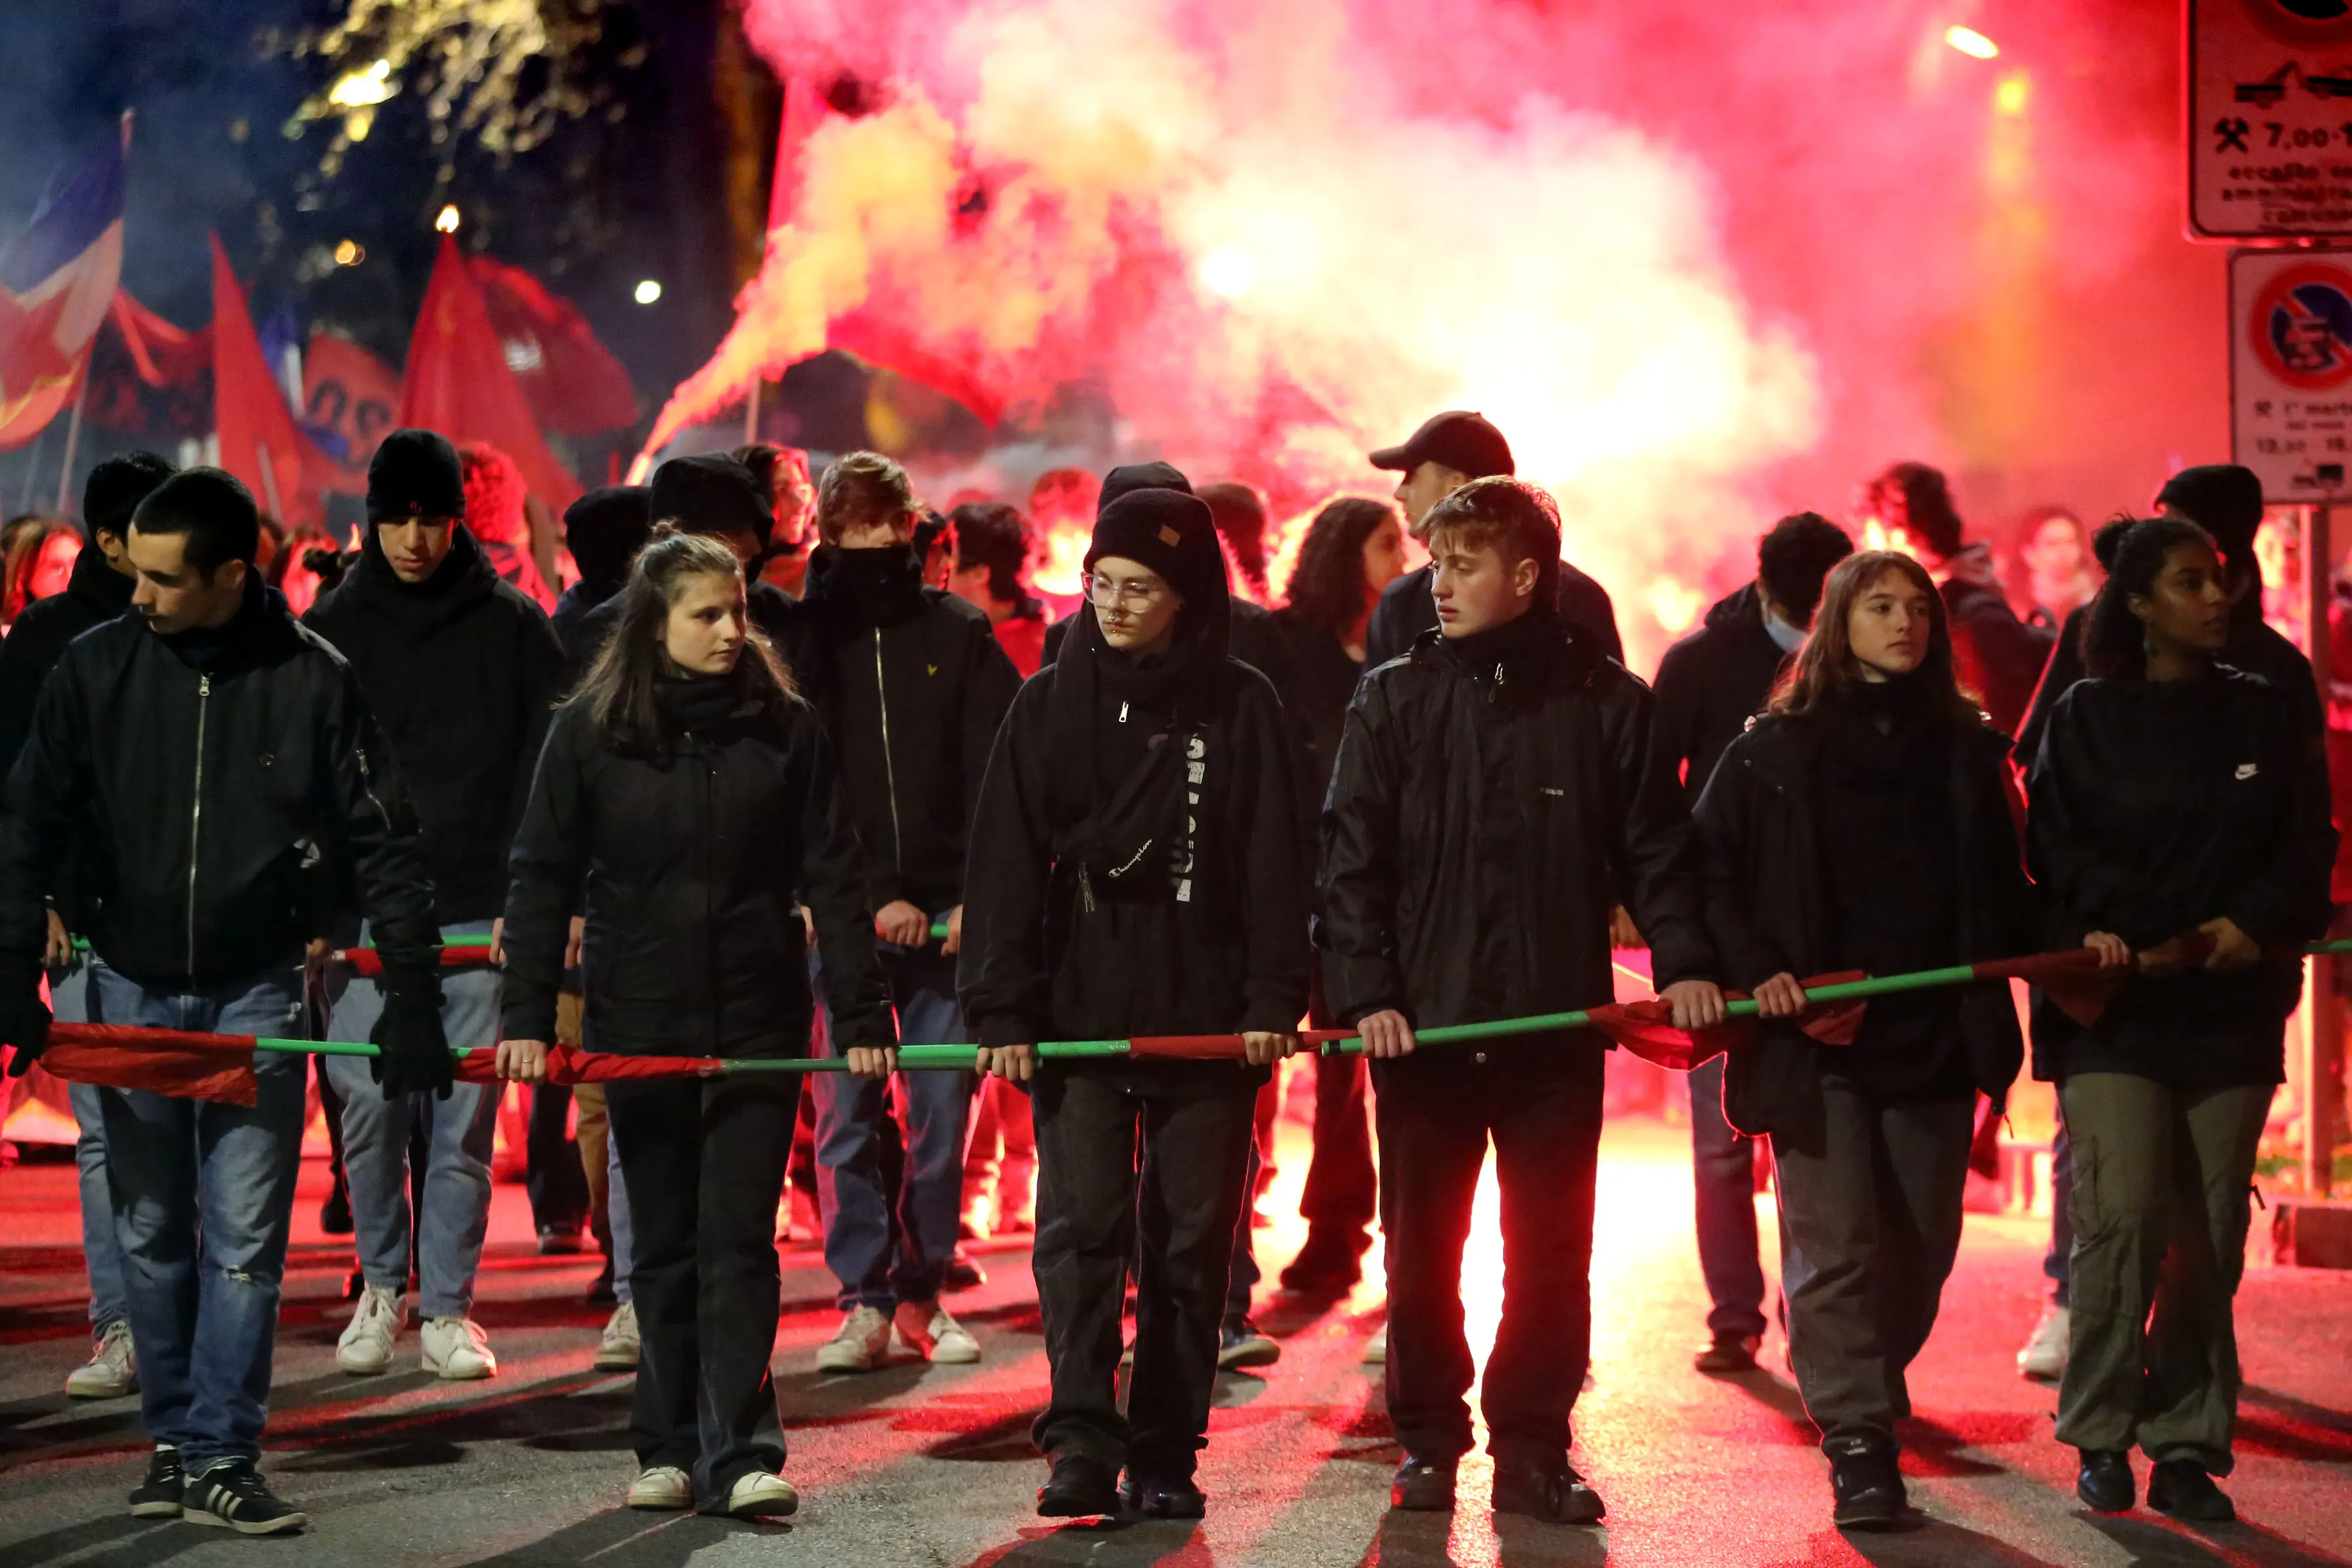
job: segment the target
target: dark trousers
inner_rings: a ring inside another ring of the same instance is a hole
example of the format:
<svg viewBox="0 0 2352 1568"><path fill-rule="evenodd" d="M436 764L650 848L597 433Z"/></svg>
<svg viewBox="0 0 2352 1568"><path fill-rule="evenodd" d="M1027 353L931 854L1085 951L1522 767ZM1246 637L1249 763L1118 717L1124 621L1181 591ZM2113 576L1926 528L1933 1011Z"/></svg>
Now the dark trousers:
<svg viewBox="0 0 2352 1568"><path fill-rule="evenodd" d="M590 1204L580 1149L567 1131L572 1095L568 1086L543 1084L530 1088L526 1152L527 1188L535 1227L541 1230L577 1231L588 1219Z"/></svg>
<svg viewBox="0 0 2352 1568"><path fill-rule="evenodd" d="M1910 1414L1906 1372L1929 1336L1959 1242L1976 1097L1885 1103L1842 1079L1823 1084L1824 1135L1820 1147L1799 1148L1786 1139L1774 1139L1783 1244L1782 1277L1792 1366L1801 1393L1825 1441L1858 1434L1892 1440L1893 1422Z"/></svg>
<svg viewBox="0 0 2352 1568"><path fill-rule="evenodd" d="M2051 1175L2052 1215L2051 1237L2042 1268L2052 1283L2052 1305L2070 1310L2072 1279L2074 1162L2072 1143L2065 1124L2062 1099L2053 1140Z"/></svg>
<svg viewBox="0 0 2352 1568"><path fill-rule="evenodd" d="M1531 1043L1493 1064L1467 1050L1375 1068L1381 1216L1385 1236L1390 1329L1386 1397L1398 1441L1408 1454L1438 1460L1458 1458L1473 1446L1466 1395L1476 1370L1465 1333L1459 1277L1477 1182L1491 1136L1498 1174L1505 1272L1501 1321L1484 1381L1483 1404L1495 1458L1556 1465L1569 1450L1571 1412L1588 1370L1591 1335L1590 1277L1598 1148L1603 1109L1603 1055L1598 1045L1554 1038Z"/></svg>
<svg viewBox="0 0 2352 1568"><path fill-rule="evenodd" d="M673 1466L691 1472L701 1508L721 1512L734 1482L749 1472L780 1470L785 1459L784 1439L769 1367L780 1310L780 1277L774 1241L775 1215L799 1102L798 1079L615 1081L605 1086L610 1121L633 1222L631 1281L643 1346L633 1409L632 1441L641 1468Z"/></svg>
<svg viewBox="0 0 2352 1568"><path fill-rule="evenodd" d="M1032 1427L1034 1443L1048 1455L1082 1455L1150 1479L1189 1480L1205 1439L1235 1226L1240 1224L1254 1126L1255 1085L1140 1093L1113 1079L1050 1071L1033 1086L1040 1188L1033 1262L1050 1365L1052 1400ZM1131 1259L1138 1274L1135 1358L1124 1417L1116 1401L1123 1296Z"/></svg>
<svg viewBox="0 0 2352 1568"><path fill-rule="evenodd" d="M1301 1198L1300 1212L1313 1232L1341 1235L1359 1254L1370 1247L1369 1228L1376 1215L1377 1184L1370 1141L1366 1065L1361 1056L1336 1054L1316 1058L1312 1157Z"/></svg>
<svg viewBox="0 0 2352 1568"><path fill-rule="evenodd" d="M1693 1069L1687 1076L1690 1100L1696 1241L1701 1271L1712 1303L1706 1322L1711 1335L1761 1337L1766 1326L1763 1305L1765 1283L1759 1259L1755 1205L1754 1141L1735 1131L1725 1120L1722 1102L1725 1058L1718 1057Z"/></svg>

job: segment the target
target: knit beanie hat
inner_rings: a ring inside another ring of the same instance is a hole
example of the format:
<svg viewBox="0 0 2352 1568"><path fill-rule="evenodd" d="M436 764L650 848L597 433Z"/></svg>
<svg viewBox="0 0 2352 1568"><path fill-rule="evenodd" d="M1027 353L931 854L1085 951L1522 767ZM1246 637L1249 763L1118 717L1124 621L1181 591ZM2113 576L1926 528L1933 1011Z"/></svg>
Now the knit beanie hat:
<svg viewBox="0 0 2352 1568"><path fill-rule="evenodd" d="M386 436L370 463L366 505L369 523L418 517L465 519L467 512L463 471L457 450L447 439L434 431L405 427Z"/></svg>

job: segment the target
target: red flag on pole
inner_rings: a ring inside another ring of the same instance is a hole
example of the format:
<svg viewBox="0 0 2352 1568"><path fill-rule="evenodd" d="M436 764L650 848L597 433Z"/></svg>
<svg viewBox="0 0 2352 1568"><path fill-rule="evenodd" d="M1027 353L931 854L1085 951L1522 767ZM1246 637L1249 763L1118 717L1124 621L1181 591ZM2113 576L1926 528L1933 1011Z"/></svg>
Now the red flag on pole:
<svg viewBox="0 0 2352 1568"><path fill-rule="evenodd" d="M452 239L444 237L406 360L396 421L402 426L433 429L457 442L481 442L499 448L513 459L530 491L559 512L583 493L581 484L547 447L532 408L510 367L481 290Z"/></svg>
<svg viewBox="0 0 2352 1568"><path fill-rule="evenodd" d="M264 354L247 306L216 235L211 237L214 315L213 340L214 395L220 466L244 482L264 510L288 529L324 526L321 499L304 482L305 468L323 463L299 428Z"/></svg>
<svg viewBox="0 0 2352 1568"><path fill-rule="evenodd" d="M57 1078L71 1082L204 1100L251 1108L257 1103L254 1037L194 1033L130 1026L58 1022L51 1026L48 1046L40 1058L40 1065Z"/></svg>
<svg viewBox="0 0 2352 1568"><path fill-rule="evenodd" d="M552 293L529 271L478 255L467 263L483 296L507 361L542 428L564 435L582 436L625 428L637 419L636 399L625 369L595 335L585 317L568 301Z"/></svg>

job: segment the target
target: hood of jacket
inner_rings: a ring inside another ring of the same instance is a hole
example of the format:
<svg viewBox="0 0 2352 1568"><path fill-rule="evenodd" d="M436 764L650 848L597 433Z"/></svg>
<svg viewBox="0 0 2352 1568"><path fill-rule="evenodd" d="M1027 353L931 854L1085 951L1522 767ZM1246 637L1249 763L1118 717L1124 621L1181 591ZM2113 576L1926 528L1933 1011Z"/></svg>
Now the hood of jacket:
<svg viewBox="0 0 2352 1568"><path fill-rule="evenodd" d="M394 572L382 549L377 525L365 527L358 562L332 595L339 604L410 624L420 630L454 620L493 595L500 579L486 551L464 523L452 523L449 552L431 577L420 584L404 582Z"/></svg>

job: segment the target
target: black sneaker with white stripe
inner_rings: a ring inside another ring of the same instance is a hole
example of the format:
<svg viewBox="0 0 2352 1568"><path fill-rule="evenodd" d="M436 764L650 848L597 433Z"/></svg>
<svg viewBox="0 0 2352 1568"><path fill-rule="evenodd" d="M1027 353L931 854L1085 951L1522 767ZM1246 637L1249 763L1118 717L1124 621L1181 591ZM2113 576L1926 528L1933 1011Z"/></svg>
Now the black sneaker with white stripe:
<svg viewBox="0 0 2352 1568"><path fill-rule="evenodd" d="M308 1515L287 1506L271 1493L249 1459L235 1458L219 1460L187 1483L183 1503L183 1516L192 1523L223 1526L249 1536L301 1531L309 1523Z"/></svg>
<svg viewBox="0 0 2352 1568"><path fill-rule="evenodd" d="M157 1445L152 1455L143 1481L128 1495L131 1515L140 1518L176 1518L182 1516L185 1479L177 1448L170 1445Z"/></svg>

